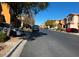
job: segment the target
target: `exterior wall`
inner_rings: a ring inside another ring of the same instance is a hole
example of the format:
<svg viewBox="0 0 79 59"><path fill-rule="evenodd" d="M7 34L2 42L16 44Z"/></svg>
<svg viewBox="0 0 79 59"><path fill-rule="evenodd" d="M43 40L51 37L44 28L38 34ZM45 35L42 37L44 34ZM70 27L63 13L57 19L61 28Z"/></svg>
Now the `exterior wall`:
<svg viewBox="0 0 79 59"><path fill-rule="evenodd" d="M39 26L42 28L46 28L45 24L43 24Z"/></svg>
<svg viewBox="0 0 79 59"><path fill-rule="evenodd" d="M64 20L57 20L55 21L56 25L56 28L63 28L64 26Z"/></svg>
<svg viewBox="0 0 79 59"><path fill-rule="evenodd" d="M76 14L74 17L73 15L72 21L70 25L70 28L77 28L78 30L78 16Z"/></svg>
<svg viewBox="0 0 79 59"><path fill-rule="evenodd" d="M64 26L64 21L63 20L61 21L62 27L63 29Z"/></svg>
<svg viewBox="0 0 79 59"><path fill-rule="evenodd" d="M59 20L57 20L55 21L56 25L55 28L58 28Z"/></svg>
<svg viewBox="0 0 79 59"><path fill-rule="evenodd" d="M78 29L79 16L79 14L69 14L65 20L64 19L65 24L67 27L65 28L74 28Z"/></svg>
<svg viewBox="0 0 79 59"><path fill-rule="evenodd" d="M59 22L59 20L56 20L56 24L60 23Z"/></svg>

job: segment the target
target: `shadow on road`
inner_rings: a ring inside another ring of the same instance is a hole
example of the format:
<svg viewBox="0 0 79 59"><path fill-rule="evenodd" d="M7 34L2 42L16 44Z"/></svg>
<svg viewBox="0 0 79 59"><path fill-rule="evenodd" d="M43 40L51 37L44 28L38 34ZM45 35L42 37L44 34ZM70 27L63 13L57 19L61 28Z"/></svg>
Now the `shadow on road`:
<svg viewBox="0 0 79 59"><path fill-rule="evenodd" d="M46 33L40 32L33 32L29 34L28 34L22 38L29 41L35 40L37 37L40 37L44 35L48 35Z"/></svg>

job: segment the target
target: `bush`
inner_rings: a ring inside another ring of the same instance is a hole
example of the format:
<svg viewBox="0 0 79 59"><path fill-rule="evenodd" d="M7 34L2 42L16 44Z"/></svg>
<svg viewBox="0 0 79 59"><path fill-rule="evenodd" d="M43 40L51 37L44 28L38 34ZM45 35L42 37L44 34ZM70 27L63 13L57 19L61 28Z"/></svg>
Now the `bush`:
<svg viewBox="0 0 79 59"><path fill-rule="evenodd" d="M65 29L63 28L58 28L55 30L60 31L65 31Z"/></svg>
<svg viewBox="0 0 79 59"><path fill-rule="evenodd" d="M57 28L56 30L61 30L61 28Z"/></svg>
<svg viewBox="0 0 79 59"><path fill-rule="evenodd" d="M64 28L62 28L61 31L66 31L66 29Z"/></svg>
<svg viewBox="0 0 79 59"><path fill-rule="evenodd" d="M10 37L7 37L7 35L1 31L0 32L0 42L4 42L8 40L9 39L6 39Z"/></svg>

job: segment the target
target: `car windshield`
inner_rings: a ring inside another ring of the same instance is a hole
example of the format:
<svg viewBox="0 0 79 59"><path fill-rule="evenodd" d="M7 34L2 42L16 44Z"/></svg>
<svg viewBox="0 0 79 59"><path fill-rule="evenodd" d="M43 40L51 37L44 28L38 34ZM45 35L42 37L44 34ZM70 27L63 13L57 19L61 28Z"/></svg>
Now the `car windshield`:
<svg viewBox="0 0 79 59"><path fill-rule="evenodd" d="M15 28L16 31L22 31L18 28Z"/></svg>
<svg viewBox="0 0 79 59"><path fill-rule="evenodd" d="M35 25L31 28L39 28L39 26L37 25Z"/></svg>

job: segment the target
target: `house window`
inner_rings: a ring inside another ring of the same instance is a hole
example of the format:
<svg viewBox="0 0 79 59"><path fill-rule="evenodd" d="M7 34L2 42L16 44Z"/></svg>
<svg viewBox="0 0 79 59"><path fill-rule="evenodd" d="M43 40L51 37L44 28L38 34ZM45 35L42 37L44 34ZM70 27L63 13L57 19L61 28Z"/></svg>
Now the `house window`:
<svg viewBox="0 0 79 59"><path fill-rule="evenodd" d="M72 23L73 20L71 19L74 17L70 16L68 18L68 23Z"/></svg>

